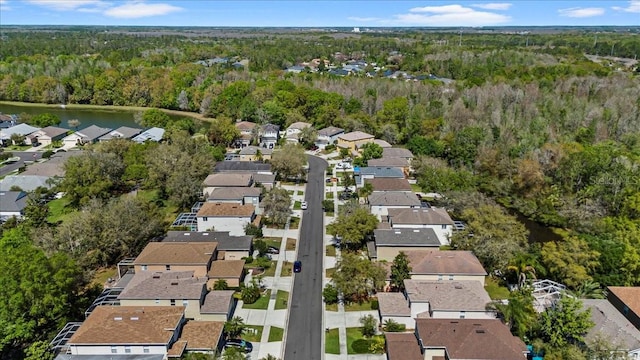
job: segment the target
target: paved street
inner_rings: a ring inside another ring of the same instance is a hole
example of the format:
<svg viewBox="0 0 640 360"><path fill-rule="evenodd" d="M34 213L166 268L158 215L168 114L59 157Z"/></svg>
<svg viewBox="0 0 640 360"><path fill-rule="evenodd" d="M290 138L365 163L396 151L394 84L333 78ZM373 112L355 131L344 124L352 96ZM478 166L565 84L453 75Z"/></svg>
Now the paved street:
<svg viewBox="0 0 640 360"><path fill-rule="evenodd" d="M40 160L41 154L30 152L10 151L14 157L20 157L20 161L17 161L16 163L4 165L5 166L0 167L0 177L7 175L23 166L25 161L29 161Z"/></svg>
<svg viewBox="0 0 640 360"><path fill-rule="evenodd" d="M298 260L302 261L302 272L295 275L286 335L284 360L321 360L323 356L322 336L324 329L322 324L323 314L322 288L323 284L323 256L324 252L323 237L323 219L322 202L324 195L324 172L327 166L326 161L310 155L309 160L310 166L305 198L309 204L302 220L298 249Z"/></svg>

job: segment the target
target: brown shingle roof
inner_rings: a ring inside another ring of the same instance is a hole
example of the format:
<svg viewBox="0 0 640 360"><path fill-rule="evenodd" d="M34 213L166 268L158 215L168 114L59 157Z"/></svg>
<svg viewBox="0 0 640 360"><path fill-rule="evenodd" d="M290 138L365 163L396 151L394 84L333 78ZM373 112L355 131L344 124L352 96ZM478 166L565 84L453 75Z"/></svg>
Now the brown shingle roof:
<svg viewBox="0 0 640 360"><path fill-rule="evenodd" d="M629 309L639 316L640 316L640 287L617 287L611 286L607 289L621 300Z"/></svg>
<svg viewBox="0 0 640 360"><path fill-rule="evenodd" d="M437 311L450 310L455 311L485 311L487 305L491 300L480 281L428 281L408 279L404 281L407 295L411 302L428 302L431 311Z"/></svg>
<svg viewBox="0 0 640 360"><path fill-rule="evenodd" d="M413 155L411 151L407 149L403 148L389 147L391 148L383 148L382 158L387 158L392 157L409 158L413 158Z"/></svg>
<svg viewBox="0 0 640 360"><path fill-rule="evenodd" d="M403 191L378 191L370 194L367 198L368 202L370 206L411 206L416 208L420 208L421 204L420 200L411 192Z"/></svg>
<svg viewBox="0 0 640 360"><path fill-rule="evenodd" d="M170 358L180 358L184 352L186 348L187 342L182 340L179 340L172 344L172 345L167 352L167 357Z"/></svg>
<svg viewBox="0 0 640 360"><path fill-rule="evenodd" d="M481 275L483 276L487 274L485 270L475 255L470 251L451 251L429 250L409 250L405 252L408 258L412 268L412 274L438 274L447 275L451 274L456 275L460 274L467 275Z"/></svg>
<svg viewBox="0 0 640 360"><path fill-rule="evenodd" d="M235 124L235 126L238 130L243 131L250 131L256 127L257 125L256 123L245 121L240 121Z"/></svg>
<svg viewBox="0 0 640 360"><path fill-rule="evenodd" d="M391 292L387 293L378 293L377 296L379 307L380 314L383 316L407 316L407 317L411 315L411 310L409 306L407 301L402 293L396 292Z"/></svg>
<svg viewBox="0 0 640 360"><path fill-rule="evenodd" d="M202 314L226 314L229 310L231 302L233 298L234 290L213 290L208 293L205 297L203 304L201 305L200 312Z"/></svg>
<svg viewBox="0 0 640 360"><path fill-rule="evenodd" d="M249 217L253 214L255 210L254 206L249 204L243 205L235 203L219 203L207 202L202 205L196 216L199 217L207 216L208 217Z"/></svg>
<svg viewBox="0 0 640 360"><path fill-rule="evenodd" d="M197 321L189 320L183 327L180 339L187 342L186 349L188 351L205 351L215 350L222 334L224 323L215 321Z"/></svg>
<svg viewBox="0 0 640 360"><path fill-rule="evenodd" d="M385 333L387 352L387 360L424 360L423 356L415 334L411 333Z"/></svg>
<svg viewBox="0 0 640 360"><path fill-rule="evenodd" d="M199 278L193 277L193 271L189 271L157 273L146 271L136 273L118 297L118 299L140 300L149 299L179 299L200 300L206 287L207 278Z"/></svg>
<svg viewBox="0 0 640 360"><path fill-rule="evenodd" d="M245 197L258 197L261 193L261 189L257 187L226 187L222 188L217 188L212 191L209 196L209 201L216 200L241 200Z"/></svg>
<svg viewBox="0 0 640 360"><path fill-rule="evenodd" d="M211 267L208 273L209 278L238 278L242 276L244 269L245 260L221 260L212 262Z"/></svg>
<svg viewBox="0 0 640 360"><path fill-rule="evenodd" d="M207 176L207 178L203 181L203 185L209 187L225 187L250 186L252 182L252 175L244 173L245 174L231 173L215 173Z"/></svg>
<svg viewBox="0 0 640 360"><path fill-rule="evenodd" d="M387 158L372 159L368 160L367 164L369 167L380 166L403 167L407 167L410 165L407 159L398 157L391 157Z"/></svg>
<svg viewBox="0 0 640 360"><path fill-rule="evenodd" d="M374 191L411 191L412 189L410 184L408 180L403 178L375 178L371 179L364 179L365 183L371 183Z"/></svg>
<svg viewBox="0 0 640 360"><path fill-rule="evenodd" d="M413 209L389 209L388 213L391 223L400 224L432 225L441 225L445 224L449 225L453 225L453 221L444 208L431 208Z"/></svg>
<svg viewBox="0 0 640 360"><path fill-rule="evenodd" d="M106 344L110 345L129 344L168 344L183 317L184 307L180 306L151 306L147 307L127 306L97 306L74 335L70 339L68 344L72 345L87 344Z"/></svg>
<svg viewBox="0 0 640 360"><path fill-rule="evenodd" d="M351 132L339 135L338 138L343 140L346 141L356 141L368 139L373 139L374 135L369 134L359 131L355 131Z"/></svg>
<svg viewBox="0 0 640 360"><path fill-rule="evenodd" d="M217 242L200 243L190 242L150 242L139 255L133 263L139 265L161 264L162 265L204 265L208 264L216 250Z"/></svg>
<svg viewBox="0 0 640 360"><path fill-rule="evenodd" d="M450 359L481 359L486 360L493 359L497 360L510 359L523 359L527 346L518 338L512 335L507 326L497 319L493 320L481 319L423 319L417 318L416 323L418 337L422 340L423 348L440 348L445 347Z"/></svg>

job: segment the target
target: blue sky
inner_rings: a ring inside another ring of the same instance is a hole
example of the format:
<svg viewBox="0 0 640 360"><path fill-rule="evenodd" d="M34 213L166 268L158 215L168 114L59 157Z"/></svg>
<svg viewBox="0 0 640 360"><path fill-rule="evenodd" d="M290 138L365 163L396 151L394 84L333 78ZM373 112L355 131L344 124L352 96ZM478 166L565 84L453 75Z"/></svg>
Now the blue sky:
<svg viewBox="0 0 640 360"><path fill-rule="evenodd" d="M358 1L294 1L237 1L203 0L197 1L143 0L0 0L0 25L20 24L28 25L142 25L191 26L261 26L332 27L431 26L497 26L592 25L640 25L640 0L570 1L471 1L392 1L380 0Z"/></svg>

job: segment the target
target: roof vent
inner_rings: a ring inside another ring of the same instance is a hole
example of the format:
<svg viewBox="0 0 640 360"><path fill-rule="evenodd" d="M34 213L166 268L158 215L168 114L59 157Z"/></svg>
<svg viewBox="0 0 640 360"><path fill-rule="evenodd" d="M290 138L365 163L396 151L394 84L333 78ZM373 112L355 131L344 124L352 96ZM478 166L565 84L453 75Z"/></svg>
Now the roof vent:
<svg viewBox="0 0 640 360"><path fill-rule="evenodd" d="M393 233L397 234L401 234L401 231L397 230Z"/></svg>
<svg viewBox="0 0 640 360"><path fill-rule="evenodd" d="M206 232L201 235L207 236L210 234L207 232Z"/></svg>
<svg viewBox="0 0 640 360"><path fill-rule="evenodd" d="M124 319L121 317L114 317L114 320L117 321L121 321Z"/></svg>
<svg viewBox="0 0 640 360"><path fill-rule="evenodd" d="M464 286L457 284L453 287L456 289L463 289L463 287Z"/></svg>
<svg viewBox="0 0 640 360"><path fill-rule="evenodd" d="M153 275L153 279L159 279L161 276L161 274L159 273L154 273Z"/></svg>
<svg viewBox="0 0 640 360"><path fill-rule="evenodd" d="M139 317L130 317L130 320L135 321L139 320Z"/></svg>
<svg viewBox="0 0 640 360"><path fill-rule="evenodd" d="M485 332L485 330L483 329L476 329L475 332L479 334L484 334Z"/></svg>
<svg viewBox="0 0 640 360"><path fill-rule="evenodd" d="M414 229L413 232L418 233L421 231L418 229Z"/></svg>
<svg viewBox="0 0 640 360"><path fill-rule="evenodd" d="M172 280L174 281L171 281L171 285L177 285L180 283L176 280Z"/></svg>
<svg viewBox="0 0 640 360"><path fill-rule="evenodd" d="M190 233L189 232L185 232L184 235L185 236L190 236Z"/></svg>

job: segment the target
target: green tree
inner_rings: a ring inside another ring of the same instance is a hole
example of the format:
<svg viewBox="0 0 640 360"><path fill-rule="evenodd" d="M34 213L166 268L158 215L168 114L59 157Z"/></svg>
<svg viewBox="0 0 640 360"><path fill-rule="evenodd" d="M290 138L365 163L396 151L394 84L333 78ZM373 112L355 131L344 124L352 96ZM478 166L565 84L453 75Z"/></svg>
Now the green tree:
<svg viewBox="0 0 640 360"><path fill-rule="evenodd" d="M606 299L607 295L607 291L603 289L599 283L592 280L586 280L580 284L573 290L569 292L573 297L580 299Z"/></svg>
<svg viewBox="0 0 640 360"><path fill-rule="evenodd" d="M241 296L244 303L248 304L252 304L256 302L260 297L260 289L254 279L251 284L244 286L241 291Z"/></svg>
<svg viewBox="0 0 640 360"><path fill-rule="evenodd" d="M240 131L236 128L234 124L230 119L226 118L219 118L210 124L208 135L209 141L214 145L221 145L227 147L231 145L234 141L240 137Z"/></svg>
<svg viewBox="0 0 640 360"><path fill-rule="evenodd" d="M268 249L268 246L266 242L262 240L258 239L259 240L255 240L253 244L254 249L258 251L259 255L257 256L263 256L267 253Z"/></svg>
<svg viewBox="0 0 640 360"><path fill-rule="evenodd" d="M529 334L530 334L537 321L537 313L533 306L534 299L530 288L526 287L510 292L507 304L496 302L492 303L492 306L500 313L506 324L514 335L519 336L522 340Z"/></svg>
<svg viewBox="0 0 640 360"><path fill-rule="evenodd" d="M452 143L450 144L448 157L451 164L454 165L459 165L466 166L470 165L475 161L478 151L479 146L485 138L485 131L479 127L467 127L455 133Z"/></svg>
<svg viewBox="0 0 640 360"><path fill-rule="evenodd" d="M305 166L307 163L307 159L303 148L297 144L292 143L288 143L279 150L274 152L270 161L273 171L284 180L299 177L305 174Z"/></svg>
<svg viewBox="0 0 640 360"><path fill-rule="evenodd" d="M70 200L70 205L76 207L86 204L92 199L107 199L116 194L123 184L122 178L124 174L125 168L124 164L121 158L115 154L98 152L89 150L80 155L71 157L64 163L65 176L59 185L59 189L66 193L66 198Z"/></svg>
<svg viewBox="0 0 640 360"><path fill-rule="evenodd" d="M150 109L141 114L140 121L139 120L141 126L148 127L153 127L166 128L169 123L172 119L166 113L161 110L157 109Z"/></svg>
<svg viewBox="0 0 640 360"><path fill-rule="evenodd" d="M396 257L395 257L391 266L391 286L401 292L405 291L404 280L411 278L411 273L412 269L409 263L408 257L404 252L400 251Z"/></svg>
<svg viewBox="0 0 640 360"><path fill-rule="evenodd" d="M43 113L34 116L29 120L29 124L34 126L44 128L42 127L54 126L60 124L60 118L56 115L48 113Z"/></svg>
<svg viewBox="0 0 640 360"><path fill-rule="evenodd" d="M590 274L597 266L599 253L590 249L585 241L575 236L569 236L560 241L554 242L546 242L543 246L541 252L541 258L549 273L555 280L565 284L569 287L575 289L582 283L592 279Z"/></svg>
<svg viewBox="0 0 640 360"><path fill-rule="evenodd" d="M396 321L392 319L389 319L384 322L384 330L388 332L404 332L406 327L404 324L401 324Z"/></svg>
<svg viewBox="0 0 640 360"><path fill-rule="evenodd" d="M213 290L226 290L228 289L228 285L226 280L223 279L219 279L214 283Z"/></svg>
<svg viewBox="0 0 640 360"><path fill-rule="evenodd" d="M332 235L337 236L335 235L343 236L342 245L350 248L358 249L362 247L366 238L366 236L372 234L378 223L378 219L365 208L359 207L351 213L345 214L339 214L332 224L327 225L327 232Z"/></svg>
<svg viewBox="0 0 640 360"><path fill-rule="evenodd" d="M367 300L373 291L380 289L384 286L386 276L386 272L378 263L374 263L359 255L348 252L343 252L340 260L336 265L336 270L333 276L333 281L336 287L346 300L351 301L359 301Z"/></svg>
<svg viewBox="0 0 640 360"><path fill-rule="evenodd" d="M590 309L582 310L582 304L580 300L567 296L563 296L556 305L545 310L540 316L540 332L541 338L555 348L561 348L568 345L584 343L584 336L594 324L590 318Z"/></svg>
<svg viewBox="0 0 640 360"><path fill-rule="evenodd" d="M48 342L40 340L34 342L27 348L26 352L25 360L52 360L55 358L55 354L52 352Z"/></svg>
<svg viewBox="0 0 640 360"><path fill-rule="evenodd" d="M285 225L287 220L291 213L291 198L286 189L277 187L275 187L267 192L262 202L263 203L264 213L272 223L279 225Z"/></svg>
<svg viewBox="0 0 640 360"><path fill-rule="evenodd" d="M361 332L362 330L362 335L366 338L370 338L376 334L377 322L377 320L370 314L369 314L360 318L360 322L362 325Z"/></svg>
<svg viewBox="0 0 640 360"><path fill-rule="evenodd" d="M325 303L330 304L334 304L338 302L338 300L339 294L337 288L332 284L330 283L326 285L325 286L323 290L323 296Z"/></svg>
<svg viewBox="0 0 640 360"><path fill-rule="evenodd" d="M243 351L243 350L239 348L231 347L232 348L228 348L223 352L222 359L225 360L246 360L246 356Z"/></svg>
<svg viewBox="0 0 640 360"><path fill-rule="evenodd" d="M225 322L223 327L224 331L228 338L233 339L239 338L243 334L247 331L247 327L242 318L238 316L236 316L231 319Z"/></svg>

